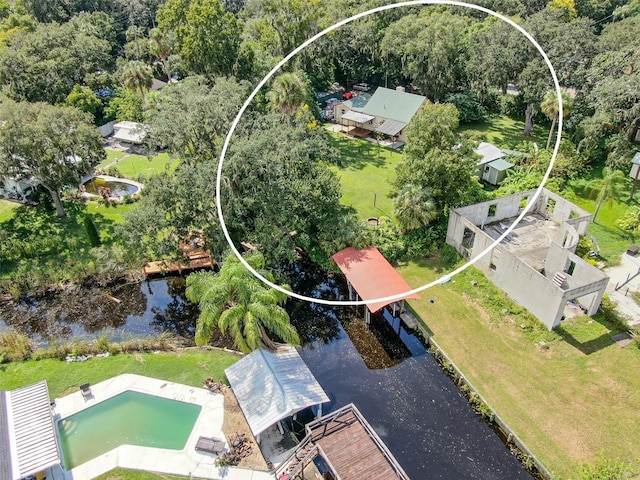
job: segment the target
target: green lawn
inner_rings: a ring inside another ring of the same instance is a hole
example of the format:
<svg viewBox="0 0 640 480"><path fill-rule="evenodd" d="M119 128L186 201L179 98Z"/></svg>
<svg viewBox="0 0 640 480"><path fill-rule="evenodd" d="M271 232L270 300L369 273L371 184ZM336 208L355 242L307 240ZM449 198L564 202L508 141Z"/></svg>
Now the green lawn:
<svg viewBox="0 0 640 480"><path fill-rule="evenodd" d="M95 480L184 480L190 477L179 476L162 473L157 473L134 470L128 470L120 468L117 468L95 478Z"/></svg>
<svg viewBox="0 0 640 480"><path fill-rule="evenodd" d="M12 202L0 199L0 224L3 222L8 220L12 218L14 213L15 209L19 207L19 204Z"/></svg>
<svg viewBox="0 0 640 480"><path fill-rule="evenodd" d="M400 152L381 147L374 143L359 139L351 138L339 133L331 133L332 144L340 150L341 165L330 167L340 176L343 193L341 203L356 210L359 217L365 219L370 217L393 216L393 200L387 196L391 188L390 181L395 177L395 167L402 157ZM524 123L506 116L495 115L484 121L460 126L458 131L478 130L486 134L488 141L504 148L514 148L525 139L522 135ZM535 126L530 140L545 146L548 132L544 127Z"/></svg>
<svg viewBox="0 0 640 480"><path fill-rule="evenodd" d="M527 139L522 134L524 127L524 122L521 120L517 120L505 115L493 115L484 120L462 125L458 129L458 131L475 130L482 132L486 135L486 141L494 144L499 147L510 149L515 149L518 144L526 140L535 142L542 148L546 146L549 130L545 127L535 124L531 137Z"/></svg>
<svg viewBox="0 0 640 480"><path fill-rule="evenodd" d="M609 339L609 327L601 320L593 322L587 317L567 321L557 334L534 329L518 314L520 307L514 306L476 271L456 276L449 284L440 285L422 293L420 301L410 301L411 305L424 320L433 337L477 388L490 404L551 472L566 479L581 462L593 463L598 453L603 452L607 457L630 460L639 458L636 445L640 444L640 376L636 374L640 360L640 350L634 347L620 348ZM425 261L419 263L411 262L397 269L413 288L441 276L443 271L432 264ZM543 338L549 348L540 348L538 343ZM493 306L488 309L479 307L478 302Z"/></svg>
<svg viewBox="0 0 640 480"><path fill-rule="evenodd" d="M631 245L640 242L640 234L623 231L615 222L626 213L628 209L638 206L638 201L630 198L632 181L629 179L626 186L621 193L621 197L613 201L604 203L601 208L595 221L589 226L588 233L595 238L600 250L600 254L607 264L618 264L620 255ZM595 213L597 192L591 192L583 191L578 182L569 182L563 194L566 198L590 213ZM601 167L594 167L584 177L590 180L602 178Z"/></svg>
<svg viewBox="0 0 640 480"><path fill-rule="evenodd" d="M64 202L68 217L59 219L54 211L48 211L40 206L20 206L11 211L12 215L5 215L0 222L0 229L8 233L0 247L0 278L11 277L17 270L25 274L42 272L45 268L58 269L64 276L71 275L74 268L94 259L90 253L91 245L84 226L84 216L90 214L104 245L108 246L115 240L114 231L116 224L122 221L125 213L135 208L137 204L125 204L109 206L95 203ZM20 256L20 260L14 260L17 252Z"/></svg>
<svg viewBox="0 0 640 480"><path fill-rule="evenodd" d="M395 167L401 158L401 153L382 147L368 141L347 137L343 134L331 133L332 145L338 148L340 152L340 166L331 166L332 170L337 173L341 180L343 195L341 200L343 204L356 210L359 217L363 219L371 217L393 216L393 200L387 196L391 188L390 181L395 175Z"/></svg>
<svg viewBox="0 0 640 480"><path fill-rule="evenodd" d="M130 179L147 178L168 168L173 170L177 165L178 161L170 158L168 153L161 153L151 157L141 156L143 155L128 154L124 152L105 149L108 158L95 168L104 170L109 168L109 166L117 168L121 175Z"/></svg>
<svg viewBox="0 0 640 480"><path fill-rule="evenodd" d="M46 379L51 399L79 390L79 385L87 382L94 384L124 373L132 373L198 387L202 386L204 380L209 377L217 381L226 380L223 370L241 358L234 354L216 350L189 349L177 352L122 354L104 358L93 358L83 362L65 362L55 359L12 363L1 365L0 390L10 390Z"/></svg>

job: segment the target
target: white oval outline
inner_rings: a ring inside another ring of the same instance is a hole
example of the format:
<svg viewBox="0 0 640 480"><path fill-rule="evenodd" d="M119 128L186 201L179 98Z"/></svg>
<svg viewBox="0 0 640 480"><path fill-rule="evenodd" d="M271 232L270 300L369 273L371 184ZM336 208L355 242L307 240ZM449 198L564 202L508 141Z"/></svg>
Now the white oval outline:
<svg viewBox="0 0 640 480"><path fill-rule="evenodd" d="M365 11L343 20L321 31L308 39L292 51L267 73L246 100L233 122L225 140L218 165L216 181L216 206L221 227L228 244L235 255L248 270L257 278L267 285L291 297L313 303L336 306L357 306L369 303L390 302L403 299L409 295L416 294L438 284L446 283L454 276L474 264L487 254L511 232L529 211L541 193L553 167L559 150L563 125L563 117L562 94L555 70L544 50L530 34L516 23L500 14L484 7L453 0L410 0L378 7ZM385 297L366 300L342 301L308 297L289 291L265 278L250 266L233 244L225 224L222 211L220 194L223 162L232 136L243 114L259 91L283 65L299 52L326 34L342 26L371 14L406 6L429 5L429 4L458 6L474 9L496 17L512 26L522 33L537 49L545 61L551 73L558 100L558 125L555 145L550 163L540 185L516 220L490 245L478 255L453 271L432 282L405 292Z"/></svg>

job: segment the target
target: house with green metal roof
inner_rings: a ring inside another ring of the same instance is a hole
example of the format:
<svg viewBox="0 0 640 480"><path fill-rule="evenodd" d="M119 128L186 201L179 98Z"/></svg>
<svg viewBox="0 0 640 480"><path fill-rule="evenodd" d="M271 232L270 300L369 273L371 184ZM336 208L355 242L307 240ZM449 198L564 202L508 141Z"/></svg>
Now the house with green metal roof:
<svg viewBox="0 0 640 480"><path fill-rule="evenodd" d="M361 137L371 136L377 133L391 138L399 142L406 142L406 127L422 105L427 100L424 96L408 93L400 88L395 90L382 87L378 87L373 95L363 94L352 98L336 106L334 113L336 122L342 126L345 131Z"/></svg>

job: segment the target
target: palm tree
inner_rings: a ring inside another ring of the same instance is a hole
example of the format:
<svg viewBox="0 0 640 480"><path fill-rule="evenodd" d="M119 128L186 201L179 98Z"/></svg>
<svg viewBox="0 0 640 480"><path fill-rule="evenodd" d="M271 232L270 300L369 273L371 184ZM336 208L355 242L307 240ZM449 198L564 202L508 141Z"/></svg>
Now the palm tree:
<svg viewBox="0 0 640 480"><path fill-rule="evenodd" d="M264 347L274 350L279 345L267 335L267 330L274 333L286 343L299 344L300 340L297 331L289 322L289 315L280 305L286 301L287 295L273 288L268 288L250 272L243 265L235 255L228 255L218 273L204 272L191 274L187 279L186 295L188 299L199 304L201 312L196 323L195 341L198 346L208 344L213 330L217 326L222 333L229 331L237 348L246 353ZM264 269L266 261L260 252L253 252L244 256L248 263L269 281L273 281L273 275ZM285 289L291 288L284 284Z"/></svg>
<svg viewBox="0 0 640 480"><path fill-rule="evenodd" d="M552 120L552 123L546 147L546 150L549 150L556 124L559 118L559 106L555 89L546 93L540 106L541 110L546 116ZM561 95L563 110L563 118L569 115L574 110L574 99L567 89L561 88Z"/></svg>
<svg viewBox="0 0 640 480"><path fill-rule="evenodd" d="M134 60L127 63L122 70L121 77L124 85L127 89L140 92L144 101L145 94L151 87L153 78L152 75L152 68L140 61Z"/></svg>
<svg viewBox="0 0 640 480"><path fill-rule="evenodd" d="M308 96L308 82L302 73L298 72L289 73L289 71L277 77L274 81L270 91L268 93L268 97L275 107L285 114L289 120L296 110L306 103Z"/></svg>
<svg viewBox="0 0 640 480"><path fill-rule="evenodd" d="M406 230L412 230L420 228L428 224L438 216L438 210L429 190L420 188L412 184L408 184L398 193L394 199L394 214L402 226Z"/></svg>
<svg viewBox="0 0 640 480"><path fill-rule="evenodd" d="M155 28L149 31L149 45L150 53L162 63L165 75L167 76L167 81L171 83L171 75L169 58L172 52L174 40L172 33L167 33L157 28Z"/></svg>
<svg viewBox="0 0 640 480"><path fill-rule="evenodd" d="M604 203L609 203L623 195L626 186L628 182L627 175L622 171L613 169L609 167L604 167L602 171L602 178L595 179L585 184L585 188L589 190L590 198L597 190L596 205L593 217L594 224L601 208Z"/></svg>

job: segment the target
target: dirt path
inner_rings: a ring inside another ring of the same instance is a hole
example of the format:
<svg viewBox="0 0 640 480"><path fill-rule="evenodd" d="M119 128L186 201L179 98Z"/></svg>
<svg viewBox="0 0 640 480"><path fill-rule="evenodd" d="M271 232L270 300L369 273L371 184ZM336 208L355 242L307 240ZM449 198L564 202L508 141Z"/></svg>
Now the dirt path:
<svg viewBox="0 0 640 480"><path fill-rule="evenodd" d="M246 434L247 437L251 439L252 453L248 456L243 458L238 465L238 467L264 471L268 470L267 464L256 442L242 411L232 390L227 386L223 386L222 391L224 395L224 417L222 430L227 440L233 435L240 433Z"/></svg>

